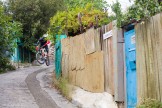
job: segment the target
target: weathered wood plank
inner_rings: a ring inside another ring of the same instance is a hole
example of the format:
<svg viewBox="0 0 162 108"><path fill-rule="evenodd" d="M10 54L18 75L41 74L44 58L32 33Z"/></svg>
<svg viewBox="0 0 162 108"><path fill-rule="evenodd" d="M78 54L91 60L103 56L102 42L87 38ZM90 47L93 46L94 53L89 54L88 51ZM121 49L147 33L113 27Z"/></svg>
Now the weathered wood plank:
<svg viewBox="0 0 162 108"><path fill-rule="evenodd" d="M162 61L161 63L162 58L161 56L162 50L160 50L162 46L161 43L162 45L162 30L161 32L162 28L162 21L161 23L162 19L160 18L162 18L160 14L157 14L157 15L153 17L153 20L154 24L153 22L154 29L155 37L153 37L154 43L154 49L153 47L154 51L154 56L155 54L154 58L156 59L154 59L156 66L155 64L156 68L155 66L156 70L156 81L157 85L156 83L157 88L158 92L157 90L156 96L158 100L161 100L161 94L162 96L161 91L161 78L160 78L162 70Z"/></svg>
<svg viewBox="0 0 162 108"><path fill-rule="evenodd" d="M107 41L108 41L108 48L107 46L108 52L108 73L109 79L108 77L109 82L109 86L111 91L111 94L114 95L114 76L113 63L113 45L112 41L114 41L112 39L114 38L110 37Z"/></svg>
<svg viewBox="0 0 162 108"><path fill-rule="evenodd" d="M113 96L114 94L114 77L113 62L113 58L114 60L113 55L113 44L112 40L113 42L113 37L111 37L105 40L107 40L107 48L106 46L107 55L108 65L107 63L108 67L108 72L107 70L108 74L108 79L109 83L108 81L110 92ZM107 27L106 32L108 32L113 29L112 23L108 24Z"/></svg>
<svg viewBox="0 0 162 108"><path fill-rule="evenodd" d="M70 38L70 50L69 55L70 53L69 58L69 71L74 70L76 68L74 64L74 59L73 61L74 57L73 58L74 50L73 52L74 48L73 49L74 45L73 47L74 43L73 40L74 42L74 38Z"/></svg>
<svg viewBox="0 0 162 108"><path fill-rule="evenodd" d="M67 78L68 77L69 65L69 55L70 45L69 38L64 38L66 39L61 40L62 48L62 76Z"/></svg>
<svg viewBox="0 0 162 108"><path fill-rule="evenodd" d="M101 50L105 49L103 48L104 44L103 35L105 32L105 26L103 26L101 27L100 36L101 46Z"/></svg>
<svg viewBox="0 0 162 108"><path fill-rule="evenodd" d="M153 49L154 41L151 39L155 38L155 36L153 24L153 20L151 17L150 20L146 22L147 26L147 40L148 44L147 42L148 48L148 53L147 53L149 58L148 59L148 63L147 61L148 65L148 68L149 70L147 74L148 76L148 94L149 98L157 99L156 95L158 91L156 76L156 72L157 74L155 67L156 67L155 64L154 60L157 60L157 58L154 58L154 47Z"/></svg>
<svg viewBox="0 0 162 108"><path fill-rule="evenodd" d="M93 31L96 33L94 33L95 45L95 51L101 51L101 45L100 41L101 43L100 38L100 28L97 29Z"/></svg>
<svg viewBox="0 0 162 108"><path fill-rule="evenodd" d="M108 77L109 79L108 72L108 63L107 50L107 40L104 40L103 43L103 47L104 61L104 73L105 83L104 87L105 85L105 91L109 92L110 93L111 92L109 86L109 81Z"/></svg>
<svg viewBox="0 0 162 108"><path fill-rule="evenodd" d="M80 36L80 64L81 62L80 66L80 70L86 69L85 68L85 58L86 54L85 49L84 37L82 37L85 35Z"/></svg>
<svg viewBox="0 0 162 108"><path fill-rule="evenodd" d="M113 28L113 38L112 36L113 40L113 64L114 78L115 88L114 86L115 91L114 89L115 93L115 101L122 102L124 102L125 98L124 93L125 95L124 88L124 57L125 59L124 55L124 51L123 47L124 45L123 34L122 29L118 29L115 25ZM114 25L116 24L114 21Z"/></svg>
<svg viewBox="0 0 162 108"><path fill-rule="evenodd" d="M114 75L115 85L115 89L114 87L115 91L115 101L120 101L119 97L120 93L119 95L119 90L118 75L118 60L117 55L118 57L118 52L117 47L118 49L117 42L117 36L118 38L117 34L118 35L117 31L117 27L115 25L113 28L113 54L114 58L112 59L114 60L113 64L114 62L113 67L114 73L115 77ZM113 23L116 24L116 22Z"/></svg>
<svg viewBox="0 0 162 108"><path fill-rule="evenodd" d="M112 37L108 38L104 40L103 39L103 44L104 60L104 65L105 69L104 67L105 82L105 91L106 91L112 94L113 96L114 94L114 79L113 64L113 51L112 47L113 47L112 41ZM105 33L109 31L112 30L112 23L111 23L107 25L103 28L105 30L104 34Z"/></svg>
<svg viewBox="0 0 162 108"><path fill-rule="evenodd" d="M150 70L150 58L149 49L148 38L147 33L148 35L149 34L148 27L147 29L148 25L146 21L142 26L143 34L143 39L144 43L143 41L144 46L145 56L146 70L145 74L142 75L146 75L147 81L147 86L146 84L147 90L147 95L144 93L143 93L145 97L145 95L148 96L144 98L148 98L149 96L150 91L150 87L148 87L148 85L150 81L148 81ZM148 30L148 33L147 32Z"/></svg>
<svg viewBox="0 0 162 108"><path fill-rule="evenodd" d="M104 67L103 60L103 52L95 52L95 53L88 55L86 55L86 72L84 82L85 82L83 88L89 91L94 92L104 92L104 69L103 65Z"/></svg>
<svg viewBox="0 0 162 108"><path fill-rule="evenodd" d="M144 24L137 24L135 28L136 30L135 29L136 33L136 60L137 70L136 68L137 74L137 91L138 103L139 103L144 99L148 97L147 86L147 73L146 58L147 49L145 41L146 39L145 40L144 35L146 35L146 25Z"/></svg>
<svg viewBox="0 0 162 108"><path fill-rule="evenodd" d="M68 75L69 81L71 84L76 85L88 91L95 92L104 92L104 79L103 56L103 52L97 52L90 54L86 55L85 48L85 44L84 35L86 34L81 34L81 35L69 38L68 42L64 40L63 42L62 40L62 56L63 54L62 60L63 76L67 76L63 74L67 72L64 71L68 71Z"/></svg>
<svg viewBox="0 0 162 108"><path fill-rule="evenodd" d="M95 52L95 46L94 33L94 29L93 28L88 30L87 30L84 37L85 39L85 48L86 54L90 54L94 52Z"/></svg>
<svg viewBox="0 0 162 108"><path fill-rule="evenodd" d="M154 23L152 18L150 18L150 20L144 22L146 23L138 26L140 26L136 33L137 33L137 67L138 89L138 98L140 103L141 99L148 98L150 98L159 99L159 95L158 72L157 54L156 47L156 42L155 38L157 38L157 37L154 31ZM140 34L140 29L142 34L141 36ZM144 54L141 53L145 52L144 53ZM143 48L144 45L144 50ZM144 57L142 56L145 55ZM146 66L146 70L145 68Z"/></svg>
<svg viewBox="0 0 162 108"><path fill-rule="evenodd" d="M142 62L141 58L140 54L143 53L142 47L143 47L143 44L141 48L139 45L142 43L142 39L141 38L143 37L140 37L142 33L141 34L140 28L140 24L137 24L135 27L136 41L136 65L137 79L137 103L141 103L140 102L142 95L142 91L141 93L142 86L140 86L144 83L141 83L141 79L142 81L141 77L142 75L141 74L142 68L141 70L141 65L139 64L143 64L141 63L145 61L143 61ZM139 62L140 60L141 60L141 62Z"/></svg>
<svg viewBox="0 0 162 108"><path fill-rule="evenodd" d="M158 28L157 28L159 31L159 51L160 55L159 53L160 58L159 56L160 60L159 58L159 64L158 62L159 66L159 80L160 88L159 86L160 92L161 102L162 100L162 55L161 57L162 49L162 12L160 15L160 19L158 24Z"/></svg>
<svg viewBox="0 0 162 108"><path fill-rule="evenodd" d="M77 71L75 70L71 71L73 70L69 71L69 80L70 84L76 85L76 77Z"/></svg>

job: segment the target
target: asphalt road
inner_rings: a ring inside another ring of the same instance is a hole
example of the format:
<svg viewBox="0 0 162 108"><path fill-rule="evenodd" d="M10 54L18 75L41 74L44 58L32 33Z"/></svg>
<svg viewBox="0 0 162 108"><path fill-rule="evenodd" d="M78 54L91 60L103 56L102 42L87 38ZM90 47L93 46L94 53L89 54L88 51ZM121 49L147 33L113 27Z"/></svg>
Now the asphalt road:
<svg viewBox="0 0 162 108"><path fill-rule="evenodd" d="M58 108L58 107L54 101L51 98L45 91L41 89L39 82L36 78L36 75L44 70L46 70L47 66L32 66L32 67L21 69L16 70L18 71L7 72L9 73L0 74L0 108Z"/></svg>

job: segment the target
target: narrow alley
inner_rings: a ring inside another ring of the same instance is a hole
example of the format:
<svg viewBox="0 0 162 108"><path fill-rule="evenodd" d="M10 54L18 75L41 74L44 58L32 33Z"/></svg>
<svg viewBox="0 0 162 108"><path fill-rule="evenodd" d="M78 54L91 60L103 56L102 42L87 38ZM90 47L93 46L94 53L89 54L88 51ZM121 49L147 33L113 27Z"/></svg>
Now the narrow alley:
<svg viewBox="0 0 162 108"><path fill-rule="evenodd" d="M0 98L0 108L55 108L64 107L66 106L70 108L74 108L73 107L70 103L66 102L66 99L65 99L59 95L59 93L53 88L51 89L55 92L52 92L55 98L56 99L52 99L46 91L45 89L48 89L49 93L50 91L49 86L52 86L48 84L48 88L46 83L45 87L46 86L44 90L43 87L40 82L49 82L48 79L44 79L40 77L42 76L41 74L46 72L47 73L51 74L51 73L53 69L53 65L51 65L51 66L47 68L47 66L34 66L26 68L19 69L16 71L14 71L3 74L0 75ZM59 102L63 103L62 104L62 106L59 105L59 107L58 106ZM54 102L57 101L57 104ZM38 74L38 79L37 77Z"/></svg>

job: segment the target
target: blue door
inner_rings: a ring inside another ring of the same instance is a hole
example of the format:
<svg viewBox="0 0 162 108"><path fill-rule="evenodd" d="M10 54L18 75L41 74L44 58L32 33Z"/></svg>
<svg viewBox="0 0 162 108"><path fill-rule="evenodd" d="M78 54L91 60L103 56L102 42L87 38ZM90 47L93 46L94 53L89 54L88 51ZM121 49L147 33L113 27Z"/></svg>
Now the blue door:
<svg viewBox="0 0 162 108"><path fill-rule="evenodd" d="M135 37L135 33L134 29L129 31L124 33L125 43L125 48L126 64L126 87L127 91L126 89L127 93L127 108L135 108L137 103L137 93L136 78L137 80L136 73L136 51L135 42L136 44Z"/></svg>

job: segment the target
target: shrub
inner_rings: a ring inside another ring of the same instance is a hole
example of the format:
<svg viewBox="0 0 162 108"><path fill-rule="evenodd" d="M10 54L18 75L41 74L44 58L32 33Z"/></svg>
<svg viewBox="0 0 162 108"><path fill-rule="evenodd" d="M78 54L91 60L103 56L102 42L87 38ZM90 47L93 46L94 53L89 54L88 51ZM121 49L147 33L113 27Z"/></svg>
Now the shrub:
<svg viewBox="0 0 162 108"><path fill-rule="evenodd" d="M160 101L153 99L144 99L141 103L141 104L136 107L138 108L162 108L162 103Z"/></svg>
<svg viewBox="0 0 162 108"><path fill-rule="evenodd" d="M50 25L48 33L52 36L51 38L55 40L55 38L54 36L58 34L66 34L64 33L68 32L68 36L74 36L79 34L92 27L102 26L103 25L108 24L110 20L108 18L108 14L105 12L101 10L95 8L92 3L86 3L88 4L84 7L82 7L78 6L69 10L65 11L61 11L57 12L57 14L50 19ZM80 20L78 19L78 15L80 12Z"/></svg>
<svg viewBox="0 0 162 108"><path fill-rule="evenodd" d="M10 62L8 58L4 57L5 58L1 58L0 61L0 73L3 73L7 71L15 70L16 68L10 64Z"/></svg>
<svg viewBox="0 0 162 108"><path fill-rule="evenodd" d="M53 79L53 84L52 85L61 92L61 94L69 100L71 100L70 91L71 91L69 86L68 85L68 79L63 77L61 77L58 79L57 80L54 76Z"/></svg>

